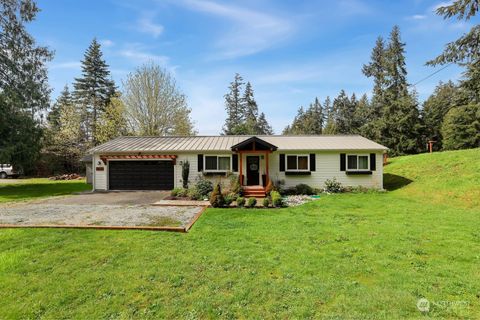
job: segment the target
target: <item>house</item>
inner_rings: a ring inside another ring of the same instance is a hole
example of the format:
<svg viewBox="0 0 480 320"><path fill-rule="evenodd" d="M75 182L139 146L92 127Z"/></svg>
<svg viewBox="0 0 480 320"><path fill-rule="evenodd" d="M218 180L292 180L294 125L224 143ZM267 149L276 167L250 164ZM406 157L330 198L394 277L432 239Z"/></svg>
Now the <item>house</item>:
<svg viewBox="0 0 480 320"><path fill-rule="evenodd" d="M120 137L93 148L89 152L92 156L93 190L168 190L182 186L182 163L188 161L190 165L189 182L195 181L199 174L216 181L224 179L229 172L238 175L243 186L262 190L270 179L284 182L286 187L294 186L301 183L307 184L312 187L323 188L325 180L335 178L345 186L360 186L383 189L383 155L387 148L359 135L321 135L301 136L269 135L267 136L212 136Z"/></svg>

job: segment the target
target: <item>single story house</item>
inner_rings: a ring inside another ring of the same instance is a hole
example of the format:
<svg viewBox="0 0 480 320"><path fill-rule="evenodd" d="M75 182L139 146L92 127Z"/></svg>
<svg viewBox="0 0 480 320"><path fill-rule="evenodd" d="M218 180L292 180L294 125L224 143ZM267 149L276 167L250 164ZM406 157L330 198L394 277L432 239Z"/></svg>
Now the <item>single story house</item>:
<svg viewBox="0 0 480 320"><path fill-rule="evenodd" d="M238 175L242 186L263 189L270 179L283 182L287 188L304 182L312 187L323 188L325 180L335 178L344 186L360 186L383 189L383 155L388 148L358 135L317 135L299 136L277 135L257 136L164 136L142 137L126 136L117 138L89 150L92 163L92 190L168 190L182 186L182 164L187 161L190 165L189 180L192 184L199 175L217 181L224 178L229 172Z"/></svg>

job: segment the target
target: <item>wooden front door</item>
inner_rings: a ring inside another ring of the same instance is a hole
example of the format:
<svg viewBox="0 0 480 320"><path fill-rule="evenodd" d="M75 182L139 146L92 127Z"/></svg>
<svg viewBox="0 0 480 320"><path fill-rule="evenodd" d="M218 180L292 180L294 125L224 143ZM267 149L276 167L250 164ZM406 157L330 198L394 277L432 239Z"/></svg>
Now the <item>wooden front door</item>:
<svg viewBox="0 0 480 320"><path fill-rule="evenodd" d="M260 161L260 157L258 156L247 156L246 158L247 166L246 170L247 172L247 185L259 185L260 183L259 177Z"/></svg>

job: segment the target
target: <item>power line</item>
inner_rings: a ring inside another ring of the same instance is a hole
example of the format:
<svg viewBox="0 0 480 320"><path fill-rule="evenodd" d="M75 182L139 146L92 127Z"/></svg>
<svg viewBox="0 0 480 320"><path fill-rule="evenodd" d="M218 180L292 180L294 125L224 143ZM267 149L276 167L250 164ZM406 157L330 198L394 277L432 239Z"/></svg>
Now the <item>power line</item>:
<svg viewBox="0 0 480 320"><path fill-rule="evenodd" d="M409 86L415 86L424 81L425 80L429 79L431 77L440 72L448 67L454 63L452 62L449 63L440 69L423 78L415 83Z"/></svg>

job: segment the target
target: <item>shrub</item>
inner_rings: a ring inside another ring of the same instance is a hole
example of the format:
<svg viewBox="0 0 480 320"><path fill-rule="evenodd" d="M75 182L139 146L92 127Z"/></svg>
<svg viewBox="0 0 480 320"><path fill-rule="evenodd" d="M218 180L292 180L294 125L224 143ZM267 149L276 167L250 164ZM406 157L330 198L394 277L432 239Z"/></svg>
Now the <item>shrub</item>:
<svg viewBox="0 0 480 320"><path fill-rule="evenodd" d="M186 197L188 194L188 190L183 188L173 188L175 189L171 190L171 196L176 197Z"/></svg>
<svg viewBox="0 0 480 320"><path fill-rule="evenodd" d="M336 178L332 178L334 179L327 179L324 184L325 184L325 186L324 191L328 193L338 193L342 192L344 188L343 187L340 182L337 181Z"/></svg>
<svg viewBox="0 0 480 320"><path fill-rule="evenodd" d="M264 198L262 203L263 207L268 208L270 204L270 201L268 197L266 197Z"/></svg>
<svg viewBox="0 0 480 320"><path fill-rule="evenodd" d="M183 161L182 166L182 184L184 189L187 189L188 187L188 179L189 175L190 167L189 161Z"/></svg>
<svg viewBox="0 0 480 320"><path fill-rule="evenodd" d="M230 180L230 189L232 193L238 194L242 194L242 188L240 182L240 177L236 175L231 175Z"/></svg>
<svg viewBox="0 0 480 320"><path fill-rule="evenodd" d="M272 191L271 193L271 197L272 205L275 207L279 207L283 206L283 200L281 194L277 191Z"/></svg>
<svg viewBox="0 0 480 320"><path fill-rule="evenodd" d="M172 189L170 194L172 194L170 195L174 197L178 196L178 194L182 188L174 188L175 189Z"/></svg>
<svg viewBox="0 0 480 320"><path fill-rule="evenodd" d="M213 207L223 207L225 203L224 198L221 192L221 188L220 183L217 183L211 194L210 199L210 203L212 206Z"/></svg>
<svg viewBox="0 0 480 320"><path fill-rule="evenodd" d="M198 191L201 196L204 197L204 198L209 196L209 193L213 191L213 183L210 181L200 176L197 181L195 185L195 187Z"/></svg>
<svg viewBox="0 0 480 320"><path fill-rule="evenodd" d="M254 197L250 197L249 199L248 197L247 206L250 207L254 207L256 205L257 201L258 200Z"/></svg>
<svg viewBox="0 0 480 320"><path fill-rule="evenodd" d="M194 200L202 200L203 198L202 196L195 187L193 187L189 189L188 190L187 196L191 199Z"/></svg>
<svg viewBox="0 0 480 320"><path fill-rule="evenodd" d="M245 204L245 198L243 197L238 197L236 201L238 207L243 207Z"/></svg>
<svg viewBox="0 0 480 320"><path fill-rule="evenodd" d="M313 195L314 193L313 188L306 184L299 184L295 186L295 191L297 195Z"/></svg>
<svg viewBox="0 0 480 320"><path fill-rule="evenodd" d="M232 193L228 193L224 195L224 201L226 206L228 206L237 198L236 194Z"/></svg>

